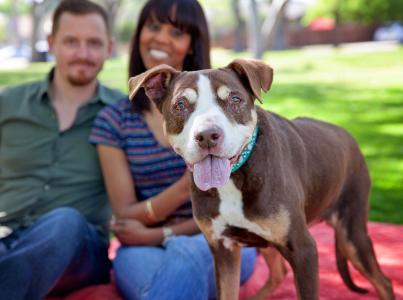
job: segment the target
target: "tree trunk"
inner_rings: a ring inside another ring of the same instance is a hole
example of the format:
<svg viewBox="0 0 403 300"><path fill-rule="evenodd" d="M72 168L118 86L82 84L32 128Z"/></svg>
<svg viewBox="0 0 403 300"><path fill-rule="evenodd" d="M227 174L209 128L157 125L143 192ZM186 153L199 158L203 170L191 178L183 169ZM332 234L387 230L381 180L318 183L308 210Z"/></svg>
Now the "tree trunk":
<svg viewBox="0 0 403 300"><path fill-rule="evenodd" d="M245 30L245 23L241 16L239 8L239 0L231 0L231 6L235 20L235 30L234 28L235 37L233 49L236 52L240 52L244 50L245 50L244 38Z"/></svg>
<svg viewBox="0 0 403 300"><path fill-rule="evenodd" d="M18 22L18 13L17 2L19 1L12 1L11 4L11 11L8 28L9 32L8 36L10 37L10 43L18 50L20 50L22 45Z"/></svg>
<svg viewBox="0 0 403 300"><path fill-rule="evenodd" d="M249 11L248 29L249 29L248 47L252 54L254 58L261 58L262 56L262 50L261 37L259 17L258 12L257 5L255 0L250 0Z"/></svg>
<svg viewBox="0 0 403 300"><path fill-rule="evenodd" d="M33 1L31 8L32 27L31 38L31 62L45 61L47 53L39 52L36 46L39 40L44 39L44 33L40 30L44 20L44 18L49 11L57 6L60 0L44 0L41 2Z"/></svg>
<svg viewBox="0 0 403 300"><path fill-rule="evenodd" d="M268 13L262 26L262 47L265 49L272 49L274 44L274 40L276 36L277 29L282 20L284 16L284 12L286 5L290 0L273 0L271 4L268 9Z"/></svg>
<svg viewBox="0 0 403 300"><path fill-rule="evenodd" d="M40 61L40 54L36 49L36 45L39 39L39 35L40 17L39 10L40 12L40 4L35 1L33 1L31 9L32 24L31 43L31 62L36 62Z"/></svg>
<svg viewBox="0 0 403 300"><path fill-rule="evenodd" d="M249 48L255 58L261 59L264 51L273 47L275 37L278 26L283 17L285 7L289 0L272 0L268 7L267 14L261 27L260 25L258 11L259 11L255 0L250 0L249 27L249 38L248 42Z"/></svg>
<svg viewBox="0 0 403 300"><path fill-rule="evenodd" d="M336 3L333 12L334 17L335 21L335 26L333 30L334 37L334 41L333 46L337 48L338 47L340 46L340 36L339 29L341 24L340 7L340 1L338 0L336 0Z"/></svg>
<svg viewBox="0 0 403 300"><path fill-rule="evenodd" d="M111 37L116 39L116 18L119 8L121 4L122 0L103 0L103 1L105 5L107 14L108 14L109 24L109 31L111 35ZM111 56L116 58L117 54L117 47L116 43L114 43Z"/></svg>

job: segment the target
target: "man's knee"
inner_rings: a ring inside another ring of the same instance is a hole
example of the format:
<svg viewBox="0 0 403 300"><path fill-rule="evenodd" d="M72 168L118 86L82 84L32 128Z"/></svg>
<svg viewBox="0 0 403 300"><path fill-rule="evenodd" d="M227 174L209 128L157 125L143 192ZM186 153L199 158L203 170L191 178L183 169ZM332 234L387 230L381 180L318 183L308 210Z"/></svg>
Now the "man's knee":
<svg viewBox="0 0 403 300"><path fill-rule="evenodd" d="M85 234L88 229L88 224L86 220L83 215L74 208L66 207L62 207L53 210L46 214L41 218L40 218L39 222L44 224L49 230L49 234L54 236L54 238L63 239L69 239L71 238L78 239ZM67 240L62 241L67 243Z"/></svg>

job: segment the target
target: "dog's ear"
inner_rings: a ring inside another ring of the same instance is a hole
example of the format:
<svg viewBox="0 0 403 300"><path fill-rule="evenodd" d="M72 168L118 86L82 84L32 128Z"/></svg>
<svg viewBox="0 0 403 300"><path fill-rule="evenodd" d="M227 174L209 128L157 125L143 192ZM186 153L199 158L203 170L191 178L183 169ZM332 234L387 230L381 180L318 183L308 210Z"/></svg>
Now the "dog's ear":
<svg viewBox="0 0 403 300"><path fill-rule="evenodd" d="M168 65L163 64L150 69L143 73L129 79L129 99L132 100L137 93L141 87L143 87L148 98L156 103L158 108L159 106L160 102L165 94L170 83L174 75L178 73L174 68Z"/></svg>
<svg viewBox="0 0 403 300"><path fill-rule="evenodd" d="M256 98L262 103L261 98L261 90L266 92L270 89L273 79L273 69L268 65L262 61L258 60L247 59L235 59L226 67L235 71L243 83L247 85L251 90Z"/></svg>

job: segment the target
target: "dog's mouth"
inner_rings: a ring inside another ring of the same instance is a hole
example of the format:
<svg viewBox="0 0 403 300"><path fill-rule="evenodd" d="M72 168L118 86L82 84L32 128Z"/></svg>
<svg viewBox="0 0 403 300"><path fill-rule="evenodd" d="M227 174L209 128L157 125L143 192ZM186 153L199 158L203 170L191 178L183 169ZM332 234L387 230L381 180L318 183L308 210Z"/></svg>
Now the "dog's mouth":
<svg viewBox="0 0 403 300"><path fill-rule="evenodd" d="M188 164L189 169L193 174L194 181L197 187L202 191L206 191L212 188L218 188L224 186L228 181L230 177L231 173L231 169L232 165L238 162L239 154L235 155L230 158L221 157L209 154L198 162L192 165Z"/></svg>
<svg viewBox="0 0 403 300"><path fill-rule="evenodd" d="M231 172L231 166L229 158L224 158L209 154L200 161L193 165L193 175L194 181L197 187L202 191L206 191L212 188L216 188L224 186L228 182Z"/></svg>
<svg viewBox="0 0 403 300"><path fill-rule="evenodd" d="M247 145L250 139L251 138L246 138L236 153L236 154L230 157L220 156L216 154L209 153L197 162L192 164L188 163L187 164L189 171L193 173L193 178L196 185L201 191L206 191L212 188L219 188L223 186L228 183L231 174L232 168L238 162L241 155L244 149Z"/></svg>

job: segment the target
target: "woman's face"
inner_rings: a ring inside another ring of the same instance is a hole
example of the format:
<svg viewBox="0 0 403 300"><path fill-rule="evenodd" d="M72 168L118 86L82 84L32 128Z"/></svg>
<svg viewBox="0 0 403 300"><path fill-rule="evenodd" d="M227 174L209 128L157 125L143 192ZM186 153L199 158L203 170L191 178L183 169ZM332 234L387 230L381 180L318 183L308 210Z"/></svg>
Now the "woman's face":
<svg viewBox="0 0 403 300"><path fill-rule="evenodd" d="M161 23L150 18L143 27L140 33L140 42L139 46L140 50L140 54L146 69L148 69L161 64L167 64L178 70L182 70L184 61L186 56L190 52L191 38L190 34L186 33L169 23Z"/></svg>

